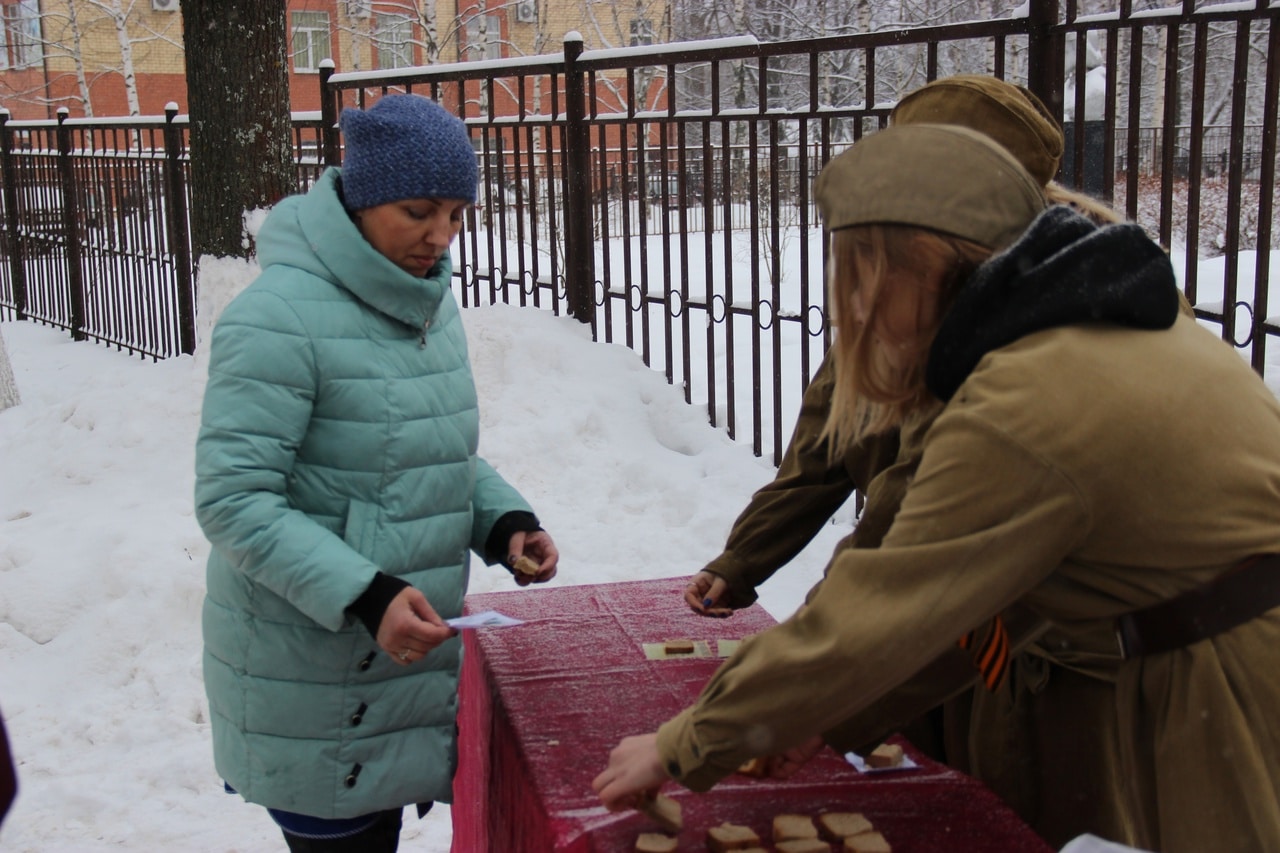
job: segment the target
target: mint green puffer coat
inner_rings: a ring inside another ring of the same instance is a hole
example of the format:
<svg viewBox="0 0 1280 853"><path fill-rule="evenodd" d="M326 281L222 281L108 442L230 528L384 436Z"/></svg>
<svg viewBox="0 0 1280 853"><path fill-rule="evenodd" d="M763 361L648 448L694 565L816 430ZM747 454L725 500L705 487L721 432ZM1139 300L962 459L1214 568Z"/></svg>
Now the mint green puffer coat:
<svg viewBox="0 0 1280 853"><path fill-rule="evenodd" d="M363 625L344 613L379 571L402 578L423 592L443 619L459 615L468 578L468 549L480 552L498 517L530 506L477 454L479 410L460 316L449 287L451 268L447 255L424 280L404 272L364 240L341 206L331 168L308 194L281 200L262 227L257 246L263 273L228 305L214 329L196 458L195 514L211 545L203 616L204 674L210 709L216 769L248 802L324 818L343 818L430 800L449 802L456 759L455 714L460 645L455 637L409 668L395 665L376 645Z"/></svg>

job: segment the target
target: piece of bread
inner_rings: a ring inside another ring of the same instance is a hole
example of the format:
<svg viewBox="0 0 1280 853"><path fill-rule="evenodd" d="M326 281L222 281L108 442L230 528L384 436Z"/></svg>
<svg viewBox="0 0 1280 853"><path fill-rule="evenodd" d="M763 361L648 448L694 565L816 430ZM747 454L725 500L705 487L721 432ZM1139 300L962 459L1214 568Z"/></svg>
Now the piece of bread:
<svg viewBox="0 0 1280 853"><path fill-rule="evenodd" d="M678 802L660 793L656 793L651 797L642 797L637 805L637 809L669 832L679 833L683 826L681 807Z"/></svg>
<svg viewBox="0 0 1280 853"><path fill-rule="evenodd" d="M707 849L713 853L727 853L727 851L740 851L760 846L760 838L751 828L726 822L721 825L707 830Z"/></svg>
<svg viewBox="0 0 1280 853"><path fill-rule="evenodd" d="M540 571L540 564L526 556L522 555L513 562L511 567L514 571L520 574L531 576L536 576Z"/></svg>
<svg viewBox="0 0 1280 853"><path fill-rule="evenodd" d="M635 847L635 853L674 853L678 845L678 838L656 833L643 833L638 836Z"/></svg>
<svg viewBox="0 0 1280 853"><path fill-rule="evenodd" d="M873 829L872 823L861 813L831 812L818 815L817 824L821 837L829 841L838 843L847 837L869 832Z"/></svg>
<svg viewBox="0 0 1280 853"><path fill-rule="evenodd" d="M883 743L866 756L865 760L868 767L877 768L886 768L897 767L902 765L904 755L902 747L895 744Z"/></svg>
<svg viewBox="0 0 1280 853"><path fill-rule="evenodd" d="M891 848L886 839L879 832L871 831L851 836L844 839L843 853L891 853Z"/></svg>
<svg viewBox="0 0 1280 853"><path fill-rule="evenodd" d="M814 838L806 838L804 839L796 839L779 842L776 846L778 853L831 853L831 847L828 842Z"/></svg>
<svg viewBox="0 0 1280 853"><path fill-rule="evenodd" d="M773 817L772 828L772 837L775 842L802 839L818 839L818 830L809 816L800 814L780 814Z"/></svg>
<svg viewBox="0 0 1280 853"><path fill-rule="evenodd" d="M687 639L676 639L664 641L663 651L668 655L692 655L695 650L694 641Z"/></svg>
<svg viewBox="0 0 1280 853"><path fill-rule="evenodd" d="M739 774L754 777L763 777L765 774L765 759L761 757L757 757L751 759L740 766L736 772Z"/></svg>

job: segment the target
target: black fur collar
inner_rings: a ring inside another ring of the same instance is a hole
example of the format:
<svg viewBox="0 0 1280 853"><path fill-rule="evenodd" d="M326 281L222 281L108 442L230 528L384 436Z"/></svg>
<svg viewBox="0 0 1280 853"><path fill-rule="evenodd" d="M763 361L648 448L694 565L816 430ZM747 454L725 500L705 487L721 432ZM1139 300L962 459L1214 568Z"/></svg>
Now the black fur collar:
<svg viewBox="0 0 1280 853"><path fill-rule="evenodd" d="M948 402L986 353L1008 345L1028 334L1059 326L1084 322L1105 322L1145 329L1164 329L1172 326L1180 308L1172 266L1165 252L1136 225L1128 223L1099 227L1066 206L1059 205L1042 212L1017 242L979 267L961 288L940 327L929 354L925 380L932 394Z"/></svg>

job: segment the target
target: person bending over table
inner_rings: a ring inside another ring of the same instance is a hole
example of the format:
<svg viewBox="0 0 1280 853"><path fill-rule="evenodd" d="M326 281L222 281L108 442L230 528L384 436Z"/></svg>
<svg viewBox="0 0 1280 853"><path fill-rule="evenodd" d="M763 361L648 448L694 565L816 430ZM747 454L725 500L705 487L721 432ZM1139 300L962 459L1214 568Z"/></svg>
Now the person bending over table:
<svg viewBox="0 0 1280 853"><path fill-rule="evenodd" d="M1123 808L1113 716L1116 647L1109 625L1099 631L1047 625L1022 607L1005 613L966 636L917 677L823 736L840 752L863 751L896 730L933 758L981 779L1054 847L1086 832L1125 841L1132 840L1132 826ZM734 524L722 553L691 578L682 596L694 612L720 618L755 601L757 587L795 556L856 489L866 497L856 528L836 549L878 547L920 462L923 438L942 408L936 403L912 412L901 425L862 439L834 455L823 431L831 406L833 361L825 357L804 397L800 416L775 479L755 493ZM1113 209L1054 183L1064 146L1061 128L1038 98L1023 87L985 75L962 74L938 79L905 95L889 115L890 125L928 123L961 125L983 133L1006 148L1044 189L1047 201L1071 204L1099 225L1123 221ZM1080 722L1068 736L1042 737L1065 714ZM795 756L776 756L766 764L772 776L793 771ZM1071 770L1045 779L1037 767L1047 759ZM1193 317L1191 306L1179 295L1182 311ZM820 749L824 739L814 739L807 750Z"/></svg>
<svg viewBox="0 0 1280 853"><path fill-rule="evenodd" d="M1280 723L1275 719L1280 683L1269 674L1280 660L1280 595L1275 558L1280 542L1280 402L1230 348L1182 312L1169 258L1134 225L1097 226L1065 205L1048 207L1036 181L1000 145L964 127L923 124L894 126L861 140L825 167L814 191L831 240L830 296L837 330L831 411L823 432L837 452L936 403L943 409L923 439L920 466L878 548L840 550L806 604L785 622L743 643L705 687L697 703L652 733L624 738L592 785L608 808L626 808L670 778L696 791L706 790L752 757L787 753L854 716L917 674L973 627L1017 604L1055 626L1120 630L1126 641L1116 674L1114 724L1138 846L1171 851L1280 849ZM1048 778L1068 768L1046 762L1038 771Z"/></svg>

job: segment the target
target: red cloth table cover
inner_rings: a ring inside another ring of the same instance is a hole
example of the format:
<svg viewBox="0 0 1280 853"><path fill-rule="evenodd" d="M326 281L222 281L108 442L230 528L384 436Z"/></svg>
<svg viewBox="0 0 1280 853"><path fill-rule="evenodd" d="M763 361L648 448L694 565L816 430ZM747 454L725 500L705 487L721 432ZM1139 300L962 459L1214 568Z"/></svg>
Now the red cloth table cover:
<svg viewBox="0 0 1280 853"><path fill-rule="evenodd" d="M633 850L638 833L661 831L651 820L634 811L607 813L591 789L591 780L605 767L610 749L625 735L650 732L693 701L721 661L717 657L648 660L642 645L674 639L706 640L714 654L718 639L741 639L776 624L758 604L722 620L697 617L681 602L684 577L664 580L550 588L469 596L467 612L497 610L529 623L516 627L465 632L459 708L459 768L454 787L452 853L622 853ZM769 848L772 817L780 813L863 812L898 853L935 852L1045 853L1052 849L978 781L929 760L899 739L920 769L864 775L827 749L789 780L779 781L732 775L706 794L695 794L671 782L662 790L683 807L680 851L705 851L705 830L726 821L752 827Z"/></svg>

